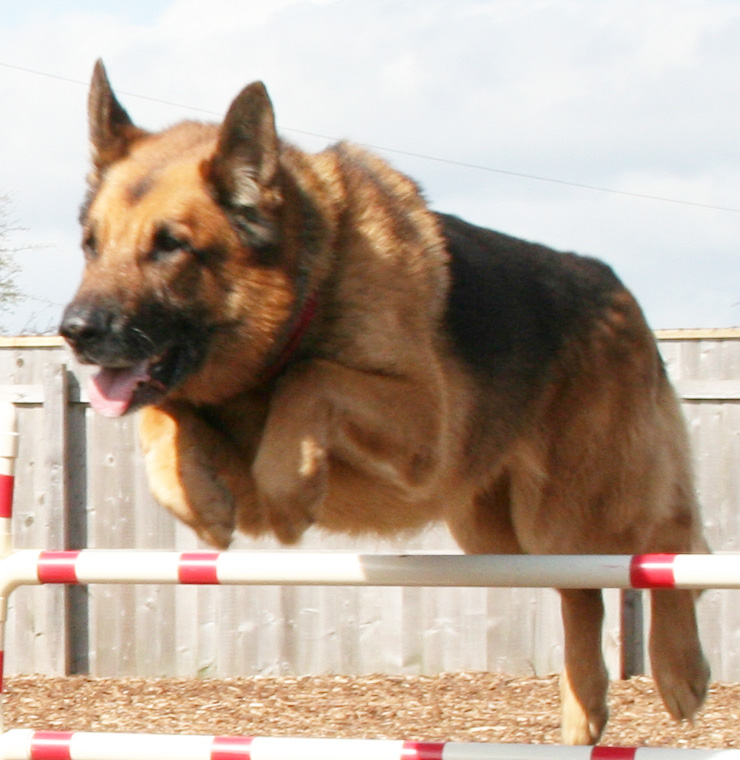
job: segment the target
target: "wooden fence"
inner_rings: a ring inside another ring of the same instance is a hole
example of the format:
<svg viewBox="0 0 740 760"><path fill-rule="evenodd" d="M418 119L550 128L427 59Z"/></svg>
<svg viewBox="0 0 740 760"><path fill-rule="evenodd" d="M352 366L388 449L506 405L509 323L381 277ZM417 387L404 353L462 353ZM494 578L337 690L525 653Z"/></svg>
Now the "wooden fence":
<svg viewBox="0 0 740 760"><path fill-rule="evenodd" d="M562 637L557 593L549 590L511 589L234 587L230 588L144 586L24 587L12 596L7 639L7 672L56 674L229 676L330 673L430 673L467 669L505 672L515 675L555 672L562 668ZM34 548L133 548L190 550L199 546L190 531L175 522L148 494L132 418L106 420L89 411L84 389L87 375L57 338L0 339L0 398L13 400L18 408L21 434L14 517L16 546ZM660 348L681 396L694 444L697 474L708 536L715 550L740 551L740 330L660 331ZM700 601L700 624L715 679L740 680L740 607L736 591L709 591ZM340 549L363 552L408 550L451 552L457 549L444 528L434 528L404 543L358 540L312 532L301 545L301 549ZM620 673L620 592L608 590L605 645L612 674ZM239 539L235 548L275 549L274 542ZM630 656L639 664L642 646L639 635Z"/></svg>

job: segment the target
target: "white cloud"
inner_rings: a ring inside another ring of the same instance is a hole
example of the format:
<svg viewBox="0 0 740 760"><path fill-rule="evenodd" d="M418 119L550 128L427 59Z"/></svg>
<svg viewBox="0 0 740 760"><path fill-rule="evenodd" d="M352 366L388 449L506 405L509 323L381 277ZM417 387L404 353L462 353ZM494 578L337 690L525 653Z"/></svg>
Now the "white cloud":
<svg viewBox="0 0 740 760"><path fill-rule="evenodd" d="M440 0L379 2L287 0L164 0L132 3L40 1L21 4L0 0L0 13L10 12L0 32L0 62L82 81L88 80L94 59L103 56L116 90L193 107L191 111L122 93L121 98L135 120L154 129L184 117L213 118L195 108L222 114L240 87L257 78L265 80L273 98L280 126L515 172L740 208L740 149L736 134L740 116L740 60L736 51L740 25L740 6L733 0ZM524 237L601 256L614 265L641 298L654 326L726 325L739 320L740 282L734 273L740 215L619 196L392 154L388 158L422 183L435 206ZM0 66L0 191L12 191L27 238L53 247L24 259L23 287L59 304L70 296L79 273L76 218L86 167L85 86ZM322 147L326 140L286 130L288 137L313 150Z"/></svg>

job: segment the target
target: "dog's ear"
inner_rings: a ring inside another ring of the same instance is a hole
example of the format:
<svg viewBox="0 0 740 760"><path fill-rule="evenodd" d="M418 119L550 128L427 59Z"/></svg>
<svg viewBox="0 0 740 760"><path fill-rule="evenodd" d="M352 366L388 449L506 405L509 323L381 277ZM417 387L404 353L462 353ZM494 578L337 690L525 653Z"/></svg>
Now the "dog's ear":
<svg viewBox="0 0 740 760"><path fill-rule="evenodd" d="M110 164L126 155L132 141L146 133L134 125L127 113L117 100L112 90L102 61L98 60L95 65L88 100L89 135L94 173L98 175Z"/></svg>
<svg viewBox="0 0 740 760"><path fill-rule="evenodd" d="M264 191L270 189L275 184L279 162L279 140L277 135L273 108L263 82L255 82L244 88L231 104L221 128L215 154L205 167L207 179L216 187L219 199L234 208L256 206L264 199Z"/></svg>

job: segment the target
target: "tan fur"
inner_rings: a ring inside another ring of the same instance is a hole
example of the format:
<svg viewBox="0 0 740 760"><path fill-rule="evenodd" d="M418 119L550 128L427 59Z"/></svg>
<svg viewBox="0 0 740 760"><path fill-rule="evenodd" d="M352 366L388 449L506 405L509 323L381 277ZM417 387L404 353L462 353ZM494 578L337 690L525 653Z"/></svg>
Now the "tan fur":
<svg viewBox="0 0 740 760"><path fill-rule="evenodd" d="M186 310L195 305L218 326L203 364L159 402L143 408L139 427L154 497L214 546L227 547L235 528L255 536L270 531L287 544L296 542L310 525L347 532L392 535L444 520L464 550L475 553L613 553L706 551L693 492L685 428L651 335L633 298L620 288L603 314L572 334L554 360L533 402L517 402L518 389L504 382L488 385L460 358L443 323L450 286L448 255L438 219L428 210L414 183L358 147L342 146L311 156L272 140L266 121L258 122L269 148L258 171L268 178L254 201L265 218L275 220L282 233L279 265L257 266L215 194L212 183L225 182L227 128L187 123L153 136L131 126L107 125L99 113L107 84L98 75L90 102L95 165L91 201L84 215L86 234L95 234L96 256L89 262L77 300L103 293L133 313L145 298L162 298ZM567 668L562 682L564 739L571 743L592 743L605 726L607 676L601 652L602 601L599 591L562 592ZM653 594L652 666L668 708L676 718L691 717L703 700L708 674L697 638L693 599L688 591ZM274 378L264 377L308 297L316 295L319 308L304 338L307 353ZM159 262L150 257L155 231L164 221L199 250L218 250L224 261L211 267L184 253ZM316 228L307 253L305 230Z"/></svg>

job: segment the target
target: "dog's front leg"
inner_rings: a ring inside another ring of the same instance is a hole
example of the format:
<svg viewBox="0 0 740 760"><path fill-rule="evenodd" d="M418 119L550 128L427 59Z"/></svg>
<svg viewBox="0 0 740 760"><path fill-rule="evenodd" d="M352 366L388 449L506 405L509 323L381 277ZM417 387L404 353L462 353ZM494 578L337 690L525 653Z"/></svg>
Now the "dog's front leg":
<svg viewBox="0 0 740 760"><path fill-rule="evenodd" d="M300 382L291 381L283 387L274 398L253 469L261 510L272 530L282 543L294 544L314 521L317 507L323 501L328 481L328 439L331 410L329 404L311 389Z"/></svg>
<svg viewBox="0 0 740 760"><path fill-rule="evenodd" d="M286 376L272 398L269 414L253 468L259 503L266 520L279 539L286 543L296 542L311 524L320 518L321 505L327 493L332 458L372 479L395 488L400 497L412 500L429 491L429 484L439 471L444 395L431 369L416 379L363 372L325 361L316 361Z"/></svg>
<svg viewBox="0 0 740 760"><path fill-rule="evenodd" d="M189 404L171 403L161 407L146 407L140 414L139 430L150 488L156 500L193 529L206 542L220 549L229 547L235 527L236 501L245 501L245 492L253 493L253 486L244 463L231 443L224 435L212 426Z"/></svg>

